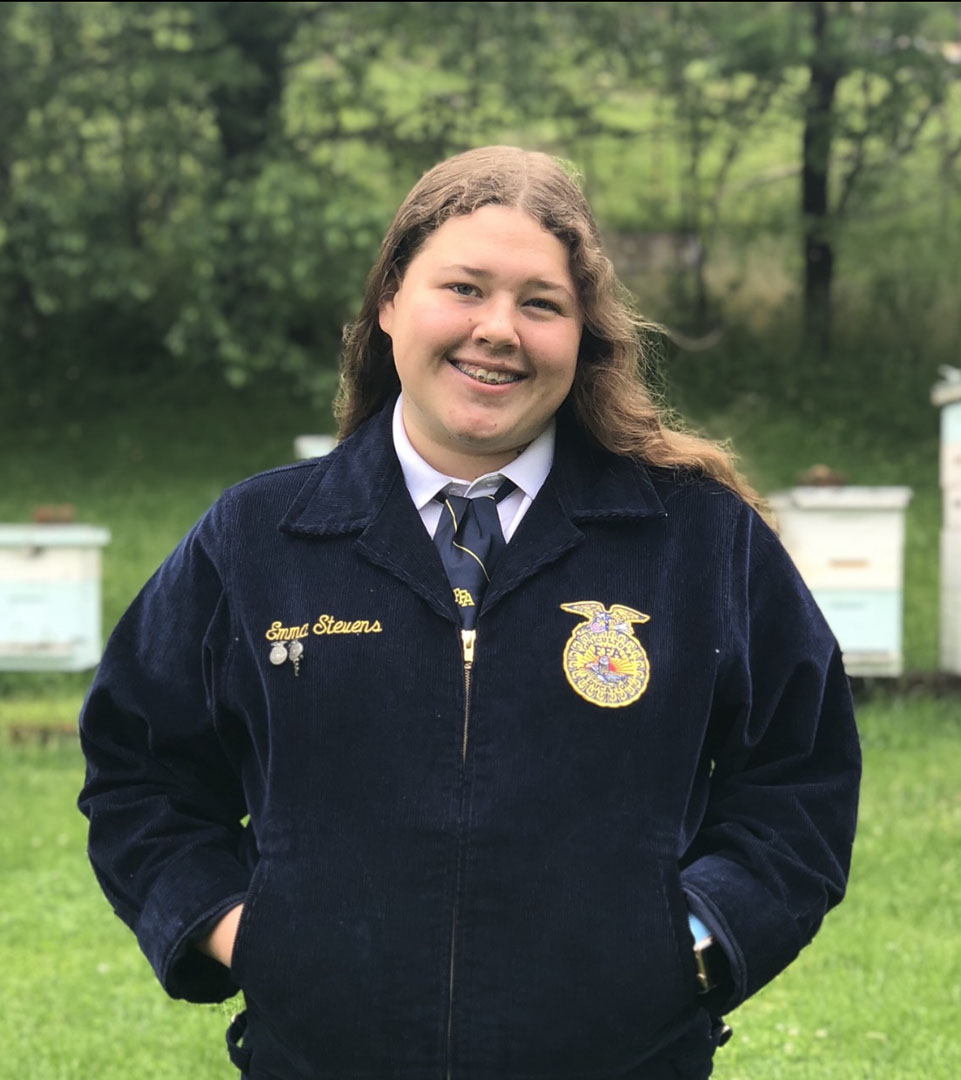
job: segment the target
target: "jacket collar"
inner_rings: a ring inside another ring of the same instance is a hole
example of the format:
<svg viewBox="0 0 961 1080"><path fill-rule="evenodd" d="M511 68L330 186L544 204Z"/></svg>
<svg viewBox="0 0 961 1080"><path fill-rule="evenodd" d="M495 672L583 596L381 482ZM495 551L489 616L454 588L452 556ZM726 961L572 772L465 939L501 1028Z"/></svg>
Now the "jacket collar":
<svg viewBox="0 0 961 1080"><path fill-rule="evenodd" d="M284 532L321 537L362 532L378 519L390 502L390 511L415 521L417 514L407 493L391 436L392 401L314 467L278 527ZM559 416L554 465L536 502L555 500L570 521L619 520L667 516L646 467L594 446L578 431L571 417L562 412Z"/></svg>
<svg viewBox="0 0 961 1080"><path fill-rule="evenodd" d="M393 488L404 485L390 430L393 401L388 406L369 419L352 435L341 443L315 466L279 524L281 531L302 535L333 536L361 532L380 515Z"/></svg>
<svg viewBox="0 0 961 1080"><path fill-rule="evenodd" d="M548 480L556 492L561 505L573 521L608 520L625 520L666 516L666 511L656 491L647 467L631 459L613 454L590 441L578 428L568 410L564 408L558 415L558 429L554 466Z"/></svg>

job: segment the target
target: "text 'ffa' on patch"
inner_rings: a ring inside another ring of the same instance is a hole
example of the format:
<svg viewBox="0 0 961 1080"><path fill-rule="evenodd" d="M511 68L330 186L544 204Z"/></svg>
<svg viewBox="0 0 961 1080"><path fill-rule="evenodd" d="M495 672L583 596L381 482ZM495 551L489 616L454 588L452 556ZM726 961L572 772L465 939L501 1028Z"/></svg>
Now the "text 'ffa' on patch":
<svg viewBox="0 0 961 1080"><path fill-rule="evenodd" d="M580 601L560 605L562 610L583 616L585 621L576 626L566 644L563 656L564 675L576 693L592 704L607 708L625 707L638 700L647 688L650 677L650 666L647 654L635 636L632 623L648 623L650 616L620 604L614 604L608 609L598 601Z"/></svg>

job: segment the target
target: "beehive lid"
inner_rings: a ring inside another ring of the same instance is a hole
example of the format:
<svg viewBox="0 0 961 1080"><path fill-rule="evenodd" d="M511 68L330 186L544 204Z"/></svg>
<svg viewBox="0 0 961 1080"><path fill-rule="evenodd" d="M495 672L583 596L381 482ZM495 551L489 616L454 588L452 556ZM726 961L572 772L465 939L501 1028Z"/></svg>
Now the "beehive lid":
<svg viewBox="0 0 961 1080"><path fill-rule="evenodd" d="M931 401L936 406L944 406L961 400L961 369L943 366L940 371L944 379L932 386L931 395Z"/></svg>
<svg viewBox="0 0 961 1080"><path fill-rule="evenodd" d="M0 524L0 547L91 547L104 546L110 542L111 536L108 529L91 525L75 524Z"/></svg>
<svg viewBox="0 0 961 1080"><path fill-rule="evenodd" d="M907 487L881 486L862 486L846 485L833 487L813 486L801 486L770 495L768 502L776 510L796 509L813 510L903 510L912 498L912 489Z"/></svg>

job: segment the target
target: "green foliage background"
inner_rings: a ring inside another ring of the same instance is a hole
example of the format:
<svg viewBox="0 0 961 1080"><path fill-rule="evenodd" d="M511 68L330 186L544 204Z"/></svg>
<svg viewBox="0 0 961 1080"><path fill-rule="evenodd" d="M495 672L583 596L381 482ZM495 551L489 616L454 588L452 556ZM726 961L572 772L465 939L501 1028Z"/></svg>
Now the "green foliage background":
<svg viewBox="0 0 961 1080"><path fill-rule="evenodd" d="M382 229L413 180L439 157L472 145L506 141L546 149L576 162L621 269L645 313L688 338L723 328L709 349L692 355L666 345L667 370L685 403L725 405L755 394L783 413L835 414L908 442L931 433L926 391L940 364L957 359L961 329L955 294L961 248L946 241L958 222L961 131L958 3L161 3L127 2L0 4L0 393L42 425L99 406L112 381L127 374L215 372L235 387L262 372L326 401L333 383L342 325L351 318ZM802 147L813 67L820 57L840 72L837 99L813 158L827 171L829 212L813 224L835 249L833 296L831 349L813 348L805 323L803 236L813 225L801 206ZM637 270L623 253L624 237L648 244L670 232L697 237L704 255L698 267L669 260ZM826 18L827 37L813 38L814 16Z"/></svg>

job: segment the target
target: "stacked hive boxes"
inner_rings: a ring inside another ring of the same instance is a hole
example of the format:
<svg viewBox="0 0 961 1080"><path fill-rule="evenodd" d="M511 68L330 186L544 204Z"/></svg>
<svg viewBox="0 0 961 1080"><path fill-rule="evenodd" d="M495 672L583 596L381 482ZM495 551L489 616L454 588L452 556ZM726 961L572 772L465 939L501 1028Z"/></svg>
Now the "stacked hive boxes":
<svg viewBox="0 0 961 1080"><path fill-rule="evenodd" d="M940 666L943 671L961 674L961 372L946 372L947 379L933 388L932 401L941 408L940 482L943 495L943 526L941 536L941 577Z"/></svg>
<svg viewBox="0 0 961 1080"><path fill-rule="evenodd" d="M0 525L0 670L82 670L97 665L101 654L101 549L110 539L108 530L85 525L55 524Z"/></svg>
<svg viewBox="0 0 961 1080"><path fill-rule="evenodd" d="M777 516L782 540L841 645L846 671L851 676L897 676L902 670L903 561L905 510L912 495L909 488L839 486L835 487L799 487L771 496L769 501Z"/></svg>

